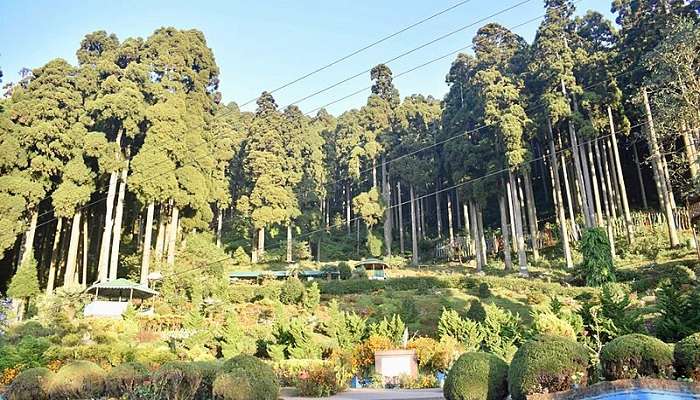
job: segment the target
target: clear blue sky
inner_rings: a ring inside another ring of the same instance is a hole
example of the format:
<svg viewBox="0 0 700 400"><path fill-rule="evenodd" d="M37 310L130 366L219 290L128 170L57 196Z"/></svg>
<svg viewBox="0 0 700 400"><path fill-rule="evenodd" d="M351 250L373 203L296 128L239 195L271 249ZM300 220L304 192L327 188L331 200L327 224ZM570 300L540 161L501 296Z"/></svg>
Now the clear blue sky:
<svg viewBox="0 0 700 400"><path fill-rule="evenodd" d="M161 25L203 30L220 68L221 89L225 101L235 101L240 104L255 97L263 90L274 88L371 42L458 2L458 0L423 1L409 0L325 0L211 1L147 0L110 1L86 0L36 1L3 0L0 4L0 66L5 74L3 82L16 81L21 67L35 68L58 56L76 64L75 51L84 34L97 30L106 30L122 39L132 36L146 37ZM453 30L477 21L524 0L473 0L455 9L337 65L275 94L278 104L284 105ZM446 90L444 78L454 55L399 78L394 82L402 96L418 93L442 97ZM395 74L467 45L483 22L389 64ZM299 104L305 112L369 85L369 73ZM532 0L510 11L489 19L509 27L520 24L543 13L543 0ZM593 8L611 18L609 0L582 0L577 3L577 14ZM365 92L331 106L329 110L335 113L363 104L367 96ZM540 20L513 30L530 41Z"/></svg>

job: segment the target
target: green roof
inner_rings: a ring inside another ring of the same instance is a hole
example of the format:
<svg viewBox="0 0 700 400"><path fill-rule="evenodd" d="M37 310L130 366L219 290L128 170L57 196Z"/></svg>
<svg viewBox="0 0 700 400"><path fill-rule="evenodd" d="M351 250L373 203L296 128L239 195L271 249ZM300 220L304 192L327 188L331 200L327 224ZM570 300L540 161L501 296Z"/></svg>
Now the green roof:
<svg viewBox="0 0 700 400"><path fill-rule="evenodd" d="M86 292L90 293L103 294L107 296L110 295L119 294L119 292L129 293L133 290L135 297L148 297L159 294L155 290L151 289L146 286L123 278L103 282L98 282L89 287Z"/></svg>

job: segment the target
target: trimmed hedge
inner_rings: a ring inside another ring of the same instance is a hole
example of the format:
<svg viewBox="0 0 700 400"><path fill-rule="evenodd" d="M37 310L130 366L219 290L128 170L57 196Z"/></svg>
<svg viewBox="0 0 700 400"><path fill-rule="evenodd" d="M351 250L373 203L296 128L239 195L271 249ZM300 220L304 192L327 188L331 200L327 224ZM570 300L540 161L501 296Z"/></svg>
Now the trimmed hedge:
<svg viewBox="0 0 700 400"><path fill-rule="evenodd" d="M48 388L49 397L53 400L56 399L80 399L98 397L103 394L105 381L106 372L100 368L97 364L89 361L74 361L61 367L57 373L51 378Z"/></svg>
<svg viewBox="0 0 700 400"><path fill-rule="evenodd" d="M641 334L628 334L617 338L606 344L602 349L600 356L603 375L607 380L632 379L641 377L662 378L672 378L674 373L673 362L673 351L671 346L656 338Z"/></svg>
<svg viewBox="0 0 700 400"><path fill-rule="evenodd" d="M582 345L566 338L551 336L539 336L532 340L524 343L515 354L508 372L509 390L514 400L523 400L528 395L537 393L562 391L572 389L576 382L581 386L586 386L588 379L587 371L589 363L589 357L587 349Z"/></svg>
<svg viewBox="0 0 700 400"><path fill-rule="evenodd" d="M110 396L115 397L120 397L124 394L132 392L137 387L141 385L147 380L149 372L147 368L140 363L134 362L128 362L115 367L107 373L105 380L105 393Z"/></svg>
<svg viewBox="0 0 700 400"><path fill-rule="evenodd" d="M498 357L492 354L480 352L464 353L453 365L446 378L443 390L444 395L447 400L502 400L508 395L508 364Z"/></svg>
<svg viewBox="0 0 700 400"><path fill-rule="evenodd" d="M201 380L193 399L196 400L210 400L215 379L220 372L222 363L215 361L196 361L191 363L195 369L198 370L201 377Z"/></svg>
<svg viewBox="0 0 700 400"><path fill-rule="evenodd" d="M22 371L8 386L5 394L8 400L49 400L49 395L46 388L52 377L53 373L46 368L33 368Z"/></svg>
<svg viewBox="0 0 700 400"><path fill-rule="evenodd" d="M242 354L227 360L223 365L222 370L227 376L226 378L218 379L214 382L215 394L223 399L250 400L277 400L279 391L279 384L272 368L256 357ZM226 397L223 389L225 387L233 387L250 388L250 396Z"/></svg>
<svg viewBox="0 0 700 400"><path fill-rule="evenodd" d="M213 398L216 400L250 400L255 399L252 383L249 379L237 374L225 373L216 377L213 383Z"/></svg>
<svg viewBox="0 0 700 400"><path fill-rule="evenodd" d="M674 354L674 366L679 376L683 376L691 379L694 381L700 381L700 331L683 339L675 345Z"/></svg>
<svg viewBox="0 0 700 400"><path fill-rule="evenodd" d="M161 398L176 400L192 399L197 391L202 381L202 375L198 368L191 363L180 361L174 361L163 364L153 375L151 383L157 395Z"/></svg>

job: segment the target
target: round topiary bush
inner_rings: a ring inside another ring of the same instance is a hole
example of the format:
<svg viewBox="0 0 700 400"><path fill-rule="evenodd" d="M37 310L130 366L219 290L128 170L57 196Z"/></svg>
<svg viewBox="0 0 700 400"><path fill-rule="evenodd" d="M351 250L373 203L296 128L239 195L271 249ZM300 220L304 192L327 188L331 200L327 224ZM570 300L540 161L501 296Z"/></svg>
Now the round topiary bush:
<svg viewBox="0 0 700 400"><path fill-rule="evenodd" d="M225 373L217 376L213 383L213 388L212 392L214 400L248 400L255 399L252 386L253 384L250 380L238 374Z"/></svg>
<svg viewBox="0 0 700 400"><path fill-rule="evenodd" d="M48 388L49 396L52 400L57 399L80 399L98 397L103 394L106 373L95 363L88 361L74 361L63 366L51 379Z"/></svg>
<svg viewBox="0 0 700 400"><path fill-rule="evenodd" d="M154 373L151 382L154 390L159 397L175 400L188 399L192 399L200 386L202 379L201 371L191 363L179 361L173 361L164 364Z"/></svg>
<svg viewBox="0 0 700 400"><path fill-rule="evenodd" d="M141 385L147 380L149 373L148 369L140 363L134 362L128 362L112 368L107 374L105 378L105 393L110 396L116 397L120 397L125 394L133 392L135 388Z"/></svg>
<svg viewBox="0 0 700 400"><path fill-rule="evenodd" d="M673 363L673 351L671 346L656 338L641 334L628 334L617 338L606 344L602 349L600 357L603 375L607 380L632 379L641 377L662 378L671 378L674 372Z"/></svg>
<svg viewBox="0 0 700 400"><path fill-rule="evenodd" d="M250 397L220 397L223 399L250 400L276 400L279 392L279 386L276 375L271 367L254 356L244 355L239 355L226 361L221 370L229 376L225 381L220 381L218 386L215 381L214 386L219 388L220 395L223 396L223 386L230 387L230 384L235 383L241 387L250 387Z"/></svg>
<svg viewBox="0 0 700 400"><path fill-rule="evenodd" d="M546 392L556 392L572 389L576 383L584 387L588 380L587 372L589 357L587 350L584 346L569 339L553 336L538 336L533 340L526 342L517 350L511 363L508 375L509 390L514 400L525 399L527 395Z"/></svg>
<svg viewBox="0 0 700 400"><path fill-rule="evenodd" d="M5 395L8 400L49 400L47 387L52 377L53 373L46 368L33 368L22 371L8 386Z"/></svg>
<svg viewBox="0 0 700 400"><path fill-rule="evenodd" d="M700 331L683 339L675 345L674 354L674 366L679 376L683 376L691 379L694 381L700 381Z"/></svg>
<svg viewBox="0 0 700 400"><path fill-rule="evenodd" d="M462 355L453 365L446 378L443 391L446 400L502 400L508 395L508 364L493 354L478 352L470 352Z"/></svg>

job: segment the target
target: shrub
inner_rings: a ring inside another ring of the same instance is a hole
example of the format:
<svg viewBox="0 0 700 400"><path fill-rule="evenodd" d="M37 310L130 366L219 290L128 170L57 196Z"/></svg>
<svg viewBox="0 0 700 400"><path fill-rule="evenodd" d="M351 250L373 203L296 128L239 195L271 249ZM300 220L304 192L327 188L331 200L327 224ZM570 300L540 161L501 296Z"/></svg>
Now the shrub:
<svg viewBox="0 0 700 400"><path fill-rule="evenodd" d="M438 333L441 340L447 337L450 337L460 342L464 346L467 351L474 351L478 350L483 339L479 324L469 319L462 319L455 310L446 310L444 307L437 326Z"/></svg>
<svg viewBox="0 0 700 400"><path fill-rule="evenodd" d="M510 311L491 304L486 304L483 308L485 314L485 318L482 324L480 325L483 339L483 347L487 350L503 358L508 361L510 361L523 337L523 325L518 315L514 314Z"/></svg>
<svg viewBox="0 0 700 400"><path fill-rule="evenodd" d="M250 397L221 397L226 399L255 400L276 400L279 392L279 384L272 368L257 358L249 355L240 355L226 361L222 368L223 372L227 374L228 378L218 384L215 382L214 387L219 389L218 394L226 386L231 383L235 383L239 386L246 389L250 387Z"/></svg>
<svg viewBox="0 0 700 400"><path fill-rule="evenodd" d="M600 356L603 375L607 380L628 379L633 379L641 377L664 378L671 378L673 374L673 351L669 345L656 338L641 334L629 334L615 339L603 346Z"/></svg>
<svg viewBox="0 0 700 400"><path fill-rule="evenodd" d="M336 373L333 368L323 367L317 367L311 367L308 371L302 373L299 379L297 386L300 395L307 397L325 397L333 395L341 391L344 387L344 382L338 382Z"/></svg>
<svg viewBox="0 0 700 400"><path fill-rule="evenodd" d="M507 380L508 376L508 365L500 358L492 354L480 352L464 353L454 364L447 375L443 390L446 400L479 400L483 399L494 400L502 400L507 396L508 392Z"/></svg>
<svg viewBox="0 0 700 400"><path fill-rule="evenodd" d="M298 278L294 277L290 277L282 284L280 293L279 298L282 303L290 305L293 304L299 304L302 300L304 296L305 292L305 286Z"/></svg>
<svg viewBox="0 0 700 400"><path fill-rule="evenodd" d="M372 324L370 327L370 333L374 335L386 337L392 340L395 345L401 344L406 327L400 315L394 314L391 319L384 318L378 323Z"/></svg>
<svg viewBox="0 0 700 400"><path fill-rule="evenodd" d="M215 400L251 400L255 399L253 391L253 385L251 381L242 376L235 374L225 373L216 377L213 383L213 389L212 393Z"/></svg>
<svg viewBox="0 0 700 400"><path fill-rule="evenodd" d="M37 338L30 336L22 338L16 345L0 345L0 371L9 368L13 368L17 367L26 368L41 367L46 365L46 359L45 352L50 348L50 341L46 338Z"/></svg>
<svg viewBox="0 0 700 400"><path fill-rule="evenodd" d="M355 347L352 357L354 370L362 370L362 372L366 372L374 364L375 358L375 352L394 348L394 344L391 339L381 336L371 335L366 341Z"/></svg>
<svg viewBox="0 0 700 400"><path fill-rule="evenodd" d="M221 364L217 361L197 361L192 363L192 366L197 370L201 376L201 380L193 399L194 400L209 400L213 389L213 383L221 368Z"/></svg>
<svg viewBox="0 0 700 400"><path fill-rule="evenodd" d="M304 295L303 300L303 307L309 311L312 311L316 309L320 303L320 291L317 282L312 282L311 286L307 289Z"/></svg>
<svg viewBox="0 0 700 400"><path fill-rule="evenodd" d="M347 262L340 262L338 265L338 270L340 275L340 279L342 280L346 280L351 278L352 276L352 270L350 266L349 266Z"/></svg>
<svg viewBox="0 0 700 400"><path fill-rule="evenodd" d="M600 298L601 302L601 315L605 320L606 327L611 333L614 336L640 332L643 328L643 319L638 310L634 307L630 298L629 293L625 286L615 283L609 283L603 286Z"/></svg>
<svg viewBox="0 0 700 400"><path fill-rule="evenodd" d="M609 240L607 234L603 228L591 228L585 230L582 235L581 242L581 249L583 257L583 262L581 266L581 272L585 278L587 286L597 287L609 282L615 281L615 269Z"/></svg>
<svg viewBox="0 0 700 400"><path fill-rule="evenodd" d="M133 362L125 363L113 368L107 374L105 378L105 393L110 396L119 397L126 393L130 393L138 386L142 385L146 380L148 376L148 371L146 367L139 363Z"/></svg>
<svg viewBox="0 0 700 400"><path fill-rule="evenodd" d="M656 322L656 336L664 340L675 342L700 330L700 288L691 291L675 284L670 280L666 279L660 285L657 295L657 302L656 306L660 315Z"/></svg>
<svg viewBox="0 0 700 400"><path fill-rule="evenodd" d="M63 366L51 379L48 388L49 395L51 399L79 399L96 397L101 396L104 390L105 377L106 373L100 367L94 363L89 361L74 361Z"/></svg>
<svg viewBox="0 0 700 400"><path fill-rule="evenodd" d="M46 368L33 368L22 371L7 388L6 395L8 400L48 400L48 394L47 387L53 373Z"/></svg>
<svg viewBox="0 0 700 400"><path fill-rule="evenodd" d="M533 312L533 322L531 326L531 329L535 336L540 335L546 335L563 337L576 341L576 333L570 323L549 311L543 312Z"/></svg>
<svg viewBox="0 0 700 400"><path fill-rule="evenodd" d="M281 386L295 386L297 383L299 378L302 374L315 367L326 366L327 362L323 360L315 359L288 359L276 361L271 365Z"/></svg>
<svg viewBox="0 0 700 400"><path fill-rule="evenodd" d="M467 312L466 317L471 320L478 322L483 322L486 317L486 312L484 307L481 301L475 299L470 302L470 307Z"/></svg>
<svg viewBox="0 0 700 400"><path fill-rule="evenodd" d="M478 297L482 298L483 299L490 297L492 294L489 286L487 282L483 282L479 284L478 291Z"/></svg>
<svg viewBox="0 0 700 400"><path fill-rule="evenodd" d="M173 400L177 400L192 399L199 388L202 378L200 371L190 363L179 361L174 361L163 364L153 376L152 383L154 390L159 398Z"/></svg>
<svg viewBox="0 0 700 400"><path fill-rule="evenodd" d="M674 366L679 376L683 376L691 379L694 381L700 381L700 332L699 332L685 338L677 343L674 350Z"/></svg>
<svg viewBox="0 0 700 400"><path fill-rule="evenodd" d="M537 393L562 391L571 389L574 384L587 385L587 371L589 358L587 350L584 346L568 339L552 336L541 336L533 340L524 343L515 354L508 373L509 389L514 400L523 400L528 395Z"/></svg>

